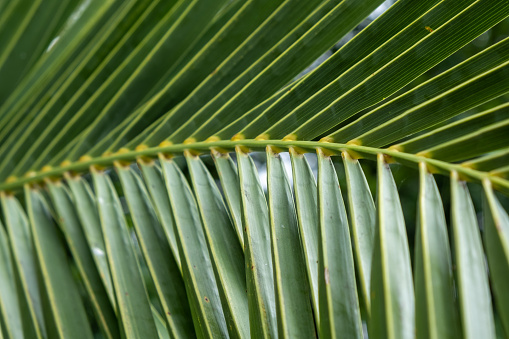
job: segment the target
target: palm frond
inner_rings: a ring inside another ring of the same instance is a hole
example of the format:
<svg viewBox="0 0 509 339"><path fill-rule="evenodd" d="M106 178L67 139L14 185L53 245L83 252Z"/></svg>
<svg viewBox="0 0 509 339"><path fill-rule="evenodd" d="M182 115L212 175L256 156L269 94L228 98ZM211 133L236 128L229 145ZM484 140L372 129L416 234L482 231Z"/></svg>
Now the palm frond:
<svg viewBox="0 0 509 339"><path fill-rule="evenodd" d="M0 338L210 338L316 338L498 338L509 334L509 218L505 208L509 191L508 115L509 71L508 0L398 0L375 19L369 15L385 2L381 0L160 0L0 1L0 190L3 219L0 228ZM416 213L410 221L404 207L408 202L394 169L413 168ZM471 42L492 32L490 43L481 48Z"/></svg>

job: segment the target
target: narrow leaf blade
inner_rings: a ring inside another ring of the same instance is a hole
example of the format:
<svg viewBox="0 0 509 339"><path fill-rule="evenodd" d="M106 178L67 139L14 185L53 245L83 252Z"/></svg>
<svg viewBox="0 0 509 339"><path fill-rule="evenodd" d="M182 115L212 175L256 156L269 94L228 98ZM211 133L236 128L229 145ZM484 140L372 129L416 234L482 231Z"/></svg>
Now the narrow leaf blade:
<svg viewBox="0 0 509 339"><path fill-rule="evenodd" d="M161 164L175 219L175 233L177 238L182 266L182 270L188 299L190 303L196 333L200 337L226 337L228 333L214 274L197 206L191 190L182 173L174 161L161 158Z"/></svg>
<svg viewBox="0 0 509 339"><path fill-rule="evenodd" d="M271 239L274 276L274 282L278 328L278 334L280 338L316 338L315 327L310 299L310 291L306 279L304 260L299 237L296 213L292 194L281 157L268 146L267 153L267 162Z"/></svg>
<svg viewBox="0 0 509 339"><path fill-rule="evenodd" d="M458 180L458 174L454 171L451 176L452 227L454 243L457 284L459 298L462 333L466 339L482 338L495 338L495 329L490 290L484 253L479 228L475 211L466 183Z"/></svg>
<svg viewBox="0 0 509 339"><path fill-rule="evenodd" d="M509 276L509 216L496 197L491 187L491 183L486 179L483 184L489 208L486 209L485 214L486 249L492 284L494 297L496 306L506 332L509 333L509 290L508 286Z"/></svg>
<svg viewBox="0 0 509 339"><path fill-rule="evenodd" d="M371 285L371 318L369 326L370 339L387 338L393 339L400 338L414 338L415 332L415 301L414 296L412 274L405 223L397 189L389 166L384 160L384 156L379 153L377 163L378 178L377 225L375 239L375 247L373 257L371 280L379 282Z"/></svg>
<svg viewBox="0 0 509 339"><path fill-rule="evenodd" d="M306 265L306 270L316 324L319 328L319 307L318 284L318 239L319 235L318 216L318 203L316 182L308 162L303 154L300 154L293 149L290 150L292 165L292 170L294 182L295 199L299 225L300 238Z"/></svg>
<svg viewBox="0 0 509 339"><path fill-rule="evenodd" d="M185 295L184 283L179 268L171 254L171 251L156 216L154 210L149 201L148 194L139 176L131 168L117 167L118 173L132 218L138 241L149 270L162 306L169 332L175 337L191 337L194 332L189 305Z"/></svg>
<svg viewBox="0 0 509 339"><path fill-rule="evenodd" d="M250 156L237 148L237 157L242 200L242 209L244 230L246 274L248 293L251 337L268 338L277 338L275 299L273 280L273 270L271 257L269 220L267 204L263 190L259 181L258 174L254 163Z"/></svg>
<svg viewBox="0 0 509 339"><path fill-rule="evenodd" d="M246 276L244 262L244 254L229 216L219 191L211 175L199 157L188 154L186 156L202 220L203 228L216 278L217 285L230 336L234 338L244 338L249 336L249 315L246 288Z"/></svg>
<svg viewBox="0 0 509 339"><path fill-rule="evenodd" d="M318 191L319 213L319 267L318 271L320 307L320 337L333 338L345 335L350 338L363 338L362 328L355 276L354 262L346 211L342 197L336 172L330 156L325 155L322 151L318 151Z"/></svg>
<svg viewBox="0 0 509 339"><path fill-rule="evenodd" d="M95 171L92 173L103 234L116 298L118 306L118 313L121 320L125 336L129 339L142 337L153 338L157 337L157 332L151 312L147 294L131 242L129 232L124 218L122 206L111 182L107 174Z"/></svg>
<svg viewBox="0 0 509 339"><path fill-rule="evenodd" d="M74 203L70 196L68 191L62 182L48 184L51 197L53 201L60 225L80 274L95 312L97 320L106 338L118 338L120 334L118 323L114 309L110 302L109 297L93 258L92 253L93 249L88 246Z"/></svg>
<svg viewBox="0 0 509 339"><path fill-rule="evenodd" d="M420 184L419 203L418 201L419 211L417 226L415 257L416 330L417 338L458 338L458 320L454 300L454 291L450 248L441 197L432 175L428 173L425 163L419 165Z"/></svg>
<svg viewBox="0 0 509 339"><path fill-rule="evenodd" d="M44 316L53 318L59 338L94 338L76 285L65 253L65 249L58 236L57 229L52 220L41 192L25 186L25 196L27 200L27 207L34 241L34 245L37 255L43 279L43 284L47 293L52 314Z"/></svg>

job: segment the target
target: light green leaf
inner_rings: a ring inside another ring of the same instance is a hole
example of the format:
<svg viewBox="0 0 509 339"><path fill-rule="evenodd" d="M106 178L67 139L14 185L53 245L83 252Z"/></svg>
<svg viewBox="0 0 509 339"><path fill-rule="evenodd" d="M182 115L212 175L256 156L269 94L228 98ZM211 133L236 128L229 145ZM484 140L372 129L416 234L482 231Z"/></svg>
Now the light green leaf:
<svg viewBox="0 0 509 339"><path fill-rule="evenodd" d="M199 157L187 153L186 157L198 205L202 219L203 229L209 251L224 312L230 337L235 338L242 338L249 337L249 316L247 295L246 276L243 251L236 234L235 229L225 207L222 197L211 175Z"/></svg>
<svg viewBox="0 0 509 339"><path fill-rule="evenodd" d="M236 150L242 201L242 210L244 233L244 244L247 286L249 309L249 317L251 337L262 338L277 338L277 325L273 271L273 263L271 257L269 217L267 204L263 190L261 186L255 164L249 155L238 149Z"/></svg>
<svg viewBox="0 0 509 339"><path fill-rule="evenodd" d="M40 290L38 282L38 271L39 269L35 260L35 251L32 240L32 235L29 223L24 211L17 199L13 196L2 193L1 198L3 213L5 217L7 230L10 242L12 253L14 273L18 290L19 301L22 321L23 325L23 333L25 337L38 338L46 338L46 328L44 320Z"/></svg>
<svg viewBox="0 0 509 339"><path fill-rule="evenodd" d="M391 171L382 154L378 154L377 159L378 182L377 187L377 221L375 237L375 246L373 256L371 281L376 282L371 284L371 318L369 324L369 334L372 339L382 338L397 339L415 338L415 303L409 250L405 225L402 209L398 193Z"/></svg>
<svg viewBox="0 0 509 339"><path fill-rule="evenodd" d="M496 197L489 181L485 180L483 183L484 191L486 196L487 204L485 211L485 232L486 250L493 290L495 304L506 332L509 333L509 290L508 286L509 276L509 216Z"/></svg>
<svg viewBox="0 0 509 339"><path fill-rule="evenodd" d="M318 214L317 191L316 182L310 167L304 155L298 153L295 149L291 149L290 152L291 157L295 196L296 210L297 210L299 231L301 246L305 260L307 277L307 281L309 285L315 321L318 329L319 327L319 306L318 283L318 262L319 258L318 249L319 227Z"/></svg>
<svg viewBox="0 0 509 339"><path fill-rule="evenodd" d="M107 292L93 258L92 252L97 251L99 249L89 247L75 207L75 202L71 198L70 193L61 182L48 184L50 194L58 216L57 220L63 232L70 250L86 289L95 313L98 322L106 338L120 338L120 333L114 307L111 303Z"/></svg>
<svg viewBox="0 0 509 339"><path fill-rule="evenodd" d="M454 291L450 248L441 197L433 177L428 171L425 164L421 162L419 166L420 186L415 247L415 258L416 330L417 338L457 338L459 334L459 324L454 301Z"/></svg>
<svg viewBox="0 0 509 339"><path fill-rule="evenodd" d="M230 212L230 215L233 220L237 237L241 246L242 251L244 251L244 240L242 226L241 194L240 192L239 179L236 165L228 154L222 154L218 152L213 152L213 157L226 201Z"/></svg>
<svg viewBox="0 0 509 339"><path fill-rule="evenodd" d="M67 182L72 193L73 200L76 205L76 209L84 235L90 249L94 261L107 292L110 302L117 314L117 302L114 293L114 289L107 256L107 252L103 235L101 228L99 213L95 199L88 183L83 179L79 177L75 177L67 176Z"/></svg>
<svg viewBox="0 0 509 339"><path fill-rule="evenodd" d="M152 304L151 309L152 313L155 323L159 337L159 339L171 339L170 335L166 326L166 323L164 319L155 308Z"/></svg>
<svg viewBox="0 0 509 339"><path fill-rule="evenodd" d="M347 216L336 172L332 163L332 159L319 150L318 155L318 195L319 217L319 264L318 271L320 314L320 337L329 338L337 338L344 336L351 338L363 338L362 328L355 276L354 262Z"/></svg>
<svg viewBox="0 0 509 339"><path fill-rule="evenodd" d="M180 273L180 269L172 256L168 243L150 202L147 191L142 180L132 169L118 166L117 170L133 221L139 243L160 300L168 327L169 333L174 337L184 338L193 336L194 332L189 305L185 295L184 282Z"/></svg>
<svg viewBox="0 0 509 339"><path fill-rule="evenodd" d="M457 172L453 172L451 176L451 216L456 269L456 282L458 293L463 338L467 339L484 338L490 339L495 338L495 329L490 290L484 253L477 219L473 204L466 183L459 180Z"/></svg>
<svg viewBox="0 0 509 339"><path fill-rule="evenodd" d="M360 164L358 160L354 160L347 152L342 152L343 161L345 169L350 217L351 232L354 251L357 274L363 304L368 316L371 314L370 291L371 282L370 278L371 274L374 245L376 214L375 205L366 179Z"/></svg>
<svg viewBox="0 0 509 339"><path fill-rule="evenodd" d="M272 255L274 275L274 284L279 338L315 338L316 336L310 296L309 284L307 284L304 260L300 242L297 218L291 190L281 157L268 146L267 154L268 192Z"/></svg>
<svg viewBox="0 0 509 339"><path fill-rule="evenodd" d="M39 190L25 186L25 194L35 249L41 271L42 282L48 297L51 315L45 314L46 322L54 322L59 338L94 338L75 282L73 278L68 260L65 253L65 248L62 243L57 232L57 228L53 221L42 194Z"/></svg>
<svg viewBox="0 0 509 339"><path fill-rule="evenodd" d="M174 161L165 159L161 156L161 165L175 218L175 233L177 237L184 279L187 295L191 308L195 329L198 337L228 337L228 332L225 317L221 306L221 302L205 237L203 230L199 212L192 192L182 173Z"/></svg>
<svg viewBox="0 0 509 339"><path fill-rule="evenodd" d="M103 235L117 303L119 316L123 329L124 334L127 339L142 338L142 337L153 338L157 337L157 332L151 312L147 294L138 264L135 257L135 253L130 238L130 234L123 214L123 210L116 192L107 174L95 171L92 174Z"/></svg>
<svg viewBox="0 0 509 339"><path fill-rule="evenodd" d="M2 224L0 224L0 315L2 319L0 322L2 328L0 331L6 338L19 339L23 339L23 332L18 293L12 262L12 258L11 251L7 236Z"/></svg>
<svg viewBox="0 0 509 339"><path fill-rule="evenodd" d="M177 243L176 232L174 226L174 219L172 212L168 194L160 167L153 162L149 163L140 162L140 167L148 190L150 194L152 203L158 217L159 221L163 228L174 258L180 270L182 271L179 250Z"/></svg>

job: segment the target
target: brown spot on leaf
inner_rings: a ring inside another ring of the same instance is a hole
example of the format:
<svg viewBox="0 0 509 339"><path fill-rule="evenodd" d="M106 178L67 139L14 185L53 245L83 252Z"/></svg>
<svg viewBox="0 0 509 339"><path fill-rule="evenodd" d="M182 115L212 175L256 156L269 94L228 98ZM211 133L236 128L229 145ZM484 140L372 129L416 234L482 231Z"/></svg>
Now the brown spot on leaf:
<svg viewBox="0 0 509 339"><path fill-rule="evenodd" d="M206 297L205 295L204 299L208 304L209 301L208 297Z"/></svg>

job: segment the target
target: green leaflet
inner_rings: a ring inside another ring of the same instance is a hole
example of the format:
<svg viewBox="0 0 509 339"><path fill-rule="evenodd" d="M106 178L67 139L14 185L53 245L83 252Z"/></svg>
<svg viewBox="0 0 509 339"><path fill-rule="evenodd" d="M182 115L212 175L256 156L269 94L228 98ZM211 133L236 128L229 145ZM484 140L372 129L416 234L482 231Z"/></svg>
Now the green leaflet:
<svg viewBox="0 0 509 339"><path fill-rule="evenodd" d="M457 121L447 124L444 126L406 141L397 145L398 149L403 150L409 153L415 153L420 152L445 148L447 152L441 151L442 154L441 159L445 156L453 153L451 145L457 146L457 142L465 141L467 135L475 132L481 128L492 125L497 127L504 123L504 119L509 112L509 103L506 103ZM455 147L456 151L457 152L459 148ZM436 153L433 154L435 158Z"/></svg>
<svg viewBox="0 0 509 339"><path fill-rule="evenodd" d="M226 22L221 22L222 27L220 31L208 41L198 53L181 68L175 76L168 80L164 88L152 97L148 102L135 113L132 121L120 131L120 135L115 138L113 145L109 145L110 150L117 149L132 139L146 128L162 113L177 105L202 82L215 75L220 69L220 64L240 46L272 13L284 1L280 0L254 0L243 3L237 1L239 7L235 14ZM245 57L250 58L255 57L247 54Z"/></svg>
<svg viewBox="0 0 509 339"><path fill-rule="evenodd" d="M201 46L207 43L209 39L201 40L202 36L209 35L209 29L213 29L211 36L219 30L222 26L213 24L214 17L222 14L221 9L229 2L228 0L200 1L193 0L184 13L175 20L174 24L165 34L160 41L152 50L147 57L118 91L94 120L89 122L85 135L80 138L80 142L70 153L69 158L77 159L95 144L96 139L105 135L118 123L124 120L124 116L132 112L132 108L142 104L155 93L159 92L175 75L187 60L191 59ZM230 11L225 11L224 15L231 15ZM162 63L165 67L161 68Z"/></svg>
<svg viewBox="0 0 509 339"><path fill-rule="evenodd" d="M390 60L413 41L427 33L421 29L412 36L410 34L404 38L399 39L398 34L440 1L436 0L415 1L409 0L400 1L395 3L378 18L314 70L300 83L294 88L285 92L281 98L262 113L254 112L249 112L243 115L245 124L238 131L247 138L253 138L270 128L286 115L292 112L297 112L300 105L316 110L325 107L327 103L338 97L338 90L330 91L325 89L337 79L341 79L342 86L347 88L348 83L352 86L371 74L386 60ZM313 101L315 95L321 99Z"/></svg>
<svg viewBox="0 0 509 339"><path fill-rule="evenodd" d="M297 152L293 148L290 151L294 184L295 200L301 244L306 265L306 271L312 303L315 321L318 329L319 327L319 306L318 283L318 262L319 258L318 249L319 227L318 215L317 190L316 181L309 165L304 155Z"/></svg>
<svg viewBox="0 0 509 339"><path fill-rule="evenodd" d="M497 199L489 181L485 180L483 185L488 207L484 208L485 212L485 233L486 251L489 265L495 303L500 317L506 333L509 333L509 291L507 283L509 279L509 217Z"/></svg>
<svg viewBox="0 0 509 339"><path fill-rule="evenodd" d="M248 120L250 115L254 115L257 116L263 112L280 98L288 91L299 83L302 79L301 77L293 82L282 88L267 99L263 101L251 109L246 113L234 121L227 125L218 132L214 133L214 137L221 139L227 139L237 134L240 129L246 124L246 117ZM302 77L305 78L305 76Z"/></svg>
<svg viewBox="0 0 509 339"><path fill-rule="evenodd" d="M130 168L117 167L117 169L133 222L141 249L156 288L163 310L168 330L172 337L179 338L185 338L192 337L194 333L190 310L185 294L184 282L180 273L180 268L172 257L170 248L150 202L147 191L141 178Z"/></svg>
<svg viewBox="0 0 509 339"><path fill-rule="evenodd" d="M88 245L91 251L94 262L105 287L112 306L117 312L117 302L114 293L114 289L107 256L107 252L100 222L100 216L95 199L89 185L84 179L77 177L73 177L67 176L67 182L72 193L73 200L76 205L76 209L81 225L84 234Z"/></svg>
<svg viewBox="0 0 509 339"><path fill-rule="evenodd" d="M495 338L495 327L485 258L480 233L474 208L466 183L459 180L457 173L453 172L451 176L451 212L453 239L453 245L455 253L456 275L456 281L458 292L462 330L463 337L467 339L482 338L490 339Z"/></svg>
<svg viewBox="0 0 509 339"><path fill-rule="evenodd" d="M242 227L241 195L239 187L239 179L236 166L229 155L216 152L213 152L213 157L220 180L228 207L232 220L234 224L237 237L241 246L242 251L244 251L244 239Z"/></svg>
<svg viewBox="0 0 509 339"><path fill-rule="evenodd" d="M66 240L90 299L98 322L105 338L120 338L120 333L115 312L115 305L111 304L108 293L101 278L93 257L92 253L100 250L95 247L90 248L80 222L75 206L75 202L71 198L70 193L62 183L48 184L50 193L56 212L58 216L57 220L64 234Z"/></svg>
<svg viewBox="0 0 509 339"><path fill-rule="evenodd" d="M23 333L25 337L38 338L46 338L46 327L44 321L41 296L38 281L38 268L35 259L35 249L33 248L32 237L30 226L24 211L17 199L13 196L9 196L2 192L1 197L3 212L5 217L7 230L10 241L13 262L14 274L18 291L19 302L23 327Z"/></svg>
<svg viewBox="0 0 509 339"><path fill-rule="evenodd" d="M295 42L285 50L285 52L259 73L245 86L233 96L221 107L217 107L215 111L202 111L187 122L177 133L199 140L203 140L222 128L224 124L234 121L237 116L255 106L259 102L269 97L288 82L342 37L356 26L383 1L379 0L355 0L333 1L329 0L325 2L300 25L293 33L297 33L298 28L302 31ZM308 25L308 20L315 23L309 29L301 30ZM170 136L169 140L179 141L182 137Z"/></svg>
<svg viewBox="0 0 509 339"><path fill-rule="evenodd" d="M342 152L343 161L345 169L347 185L349 213L350 213L350 225L354 250L357 275L359 280L360 292L363 305L369 317L371 312L370 293L370 280L372 265L375 232L376 214L375 205L369 187L362 169L358 160L354 160L347 152Z"/></svg>
<svg viewBox="0 0 509 339"><path fill-rule="evenodd" d="M142 13L148 2L131 0L126 2L113 13L107 23L103 25L86 47L82 49L75 59L62 74L56 74L50 87L45 90L46 97L37 101L34 106L18 112L15 118L10 121L4 132L9 134L0 151L6 152L8 156L18 160L22 158L25 152L52 123L57 117L61 110L68 110L73 101L73 97L82 92L81 86L87 83L87 79L94 76L104 63L111 63L120 60L119 56L115 59L110 51L122 40L130 42L135 39L128 39L131 27Z"/></svg>
<svg viewBox="0 0 509 339"><path fill-rule="evenodd" d="M218 289L230 337L235 338L244 338L249 337L249 316L247 295L246 276L242 246L239 242L234 227L226 209L220 193L212 177L199 157L187 153L186 157L202 221L202 225L215 275Z"/></svg>
<svg viewBox="0 0 509 339"><path fill-rule="evenodd" d="M123 334L127 339L144 337L154 338L158 335L151 312L147 294L138 264L135 257L135 253L130 238L130 234L123 214L123 210L116 192L107 174L94 171L92 174L103 235L117 303L118 314L123 330Z"/></svg>
<svg viewBox="0 0 509 339"><path fill-rule="evenodd" d="M507 179L509 178L509 166L505 166L500 168L499 168L490 172L490 174L491 174L495 176Z"/></svg>
<svg viewBox="0 0 509 339"><path fill-rule="evenodd" d="M194 115L200 114L200 120L205 120L215 112L251 81L253 76L258 74L284 53L286 49L294 44L296 40L316 23L337 4L338 0L326 0L319 6L320 0L310 1L286 1L247 39L227 58L217 67L218 71L203 82L193 91L191 95L174 110L168 112L142 143L150 146L155 145L168 138L167 131L175 131L170 138L173 142L177 141L173 137L178 131L180 140L188 138L198 125L198 121L193 121L193 126L189 125L189 112L198 112Z"/></svg>
<svg viewBox="0 0 509 339"><path fill-rule="evenodd" d="M503 65L507 64L507 58L499 58L509 52L509 39L504 39L443 73L402 94L335 132L330 136L338 140L350 140L355 139L366 144L379 145L398 140L403 135L410 135L420 128L424 128L445 120L504 92L504 86L488 90L494 83L493 78L502 77L505 71ZM410 118L413 124L405 124ZM417 125L413 120L422 122ZM494 71L502 66L502 70Z"/></svg>
<svg viewBox="0 0 509 339"><path fill-rule="evenodd" d="M399 339L414 338L415 332L415 305L411 265L406 232L402 209L397 190L391 171L382 154L378 154L377 159L378 182L377 187L377 221L375 235L375 243L372 266L371 281L377 281L377 284L371 284L371 317L369 325L369 336L374 339L380 338Z"/></svg>
<svg viewBox="0 0 509 339"><path fill-rule="evenodd" d="M11 251L8 241L7 235L2 225L0 223L0 314L2 318L0 322L2 329L0 330L0 334L7 338L19 339L23 339L23 331L19 303L19 299L13 267Z"/></svg>
<svg viewBox="0 0 509 339"><path fill-rule="evenodd" d="M476 159L465 162L461 165L471 168L482 171L487 171L494 170L501 167L505 166L509 164L509 150L506 146L505 148L495 152L489 153L483 156Z"/></svg>
<svg viewBox="0 0 509 339"><path fill-rule="evenodd" d="M352 250L347 216L335 170L333 166L331 157L324 155L320 149L318 155L318 195L319 217L319 260L318 273L320 312L320 337L329 338L338 338L344 335L350 338L363 338L359 304L356 285L353 254Z"/></svg>
<svg viewBox="0 0 509 339"><path fill-rule="evenodd" d="M267 204L254 163L250 156L238 149L236 151L242 202L242 213L244 232L244 243L246 274L249 310L250 333L252 338L277 338L277 320L273 279L273 263L271 257L269 217Z"/></svg>
<svg viewBox="0 0 509 339"><path fill-rule="evenodd" d="M400 139L418 132L426 128L430 127L467 110L499 96L509 91L509 85L504 81L509 75L509 60L505 63L471 79L464 79L463 83L455 88L449 90L429 101L410 109L394 119L388 121L358 137L356 140L359 144L369 145L373 147L378 147L392 143ZM480 148L472 156L480 154L485 148ZM437 159L441 159L440 155L437 151ZM412 124L407 122L412 120Z"/></svg>
<svg viewBox="0 0 509 339"><path fill-rule="evenodd" d="M69 72L69 66L73 65L82 53L89 48L89 40L95 41L94 37L100 30L102 26L118 8L118 3L113 1L93 0L82 0L65 24L46 51L30 73L26 76L0 108L0 115L2 119L0 123L0 136L2 140L10 134L24 116L24 112L37 105L41 105L49 100L48 93L53 83L54 79Z"/></svg>
<svg viewBox="0 0 509 339"><path fill-rule="evenodd" d="M428 171L425 164L421 163L419 167L420 187L415 248L415 290L416 330L417 338L459 338L459 324L454 301L454 292L451 257L446 223L439 191L432 175Z"/></svg>
<svg viewBox="0 0 509 339"><path fill-rule="evenodd" d="M51 0L47 1L29 1L30 5L20 1L11 2L21 4L24 8L30 8L29 12L22 15L23 23L18 28L16 34L10 34L11 39L8 45L0 44L2 47L0 54L0 78L10 80L0 82L0 102L4 102L7 97L16 87L25 74L29 72L32 67L47 47L56 32L61 28L63 21L67 19L68 12L76 5L75 3L65 4L57 0ZM6 26L3 30L9 31Z"/></svg>
<svg viewBox="0 0 509 339"><path fill-rule="evenodd" d="M43 283L49 302L51 314L45 314L46 322L54 322L58 338L94 338L75 282L72 276L68 260L65 254L65 249L58 235L56 226L53 221L45 202L42 193L38 190L25 187L25 194L35 249L37 256Z"/></svg>
<svg viewBox="0 0 509 339"><path fill-rule="evenodd" d="M309 286L306 282L306 274L303 255L300 242L297 218L291 189L284 168L281 157L268 146L267 151L268 193L271 238L272 256L274 275L274 284L278 330L278 338L316 338L315 327L310 299L310 291Z"/></svg>
<svg viewBox="0 0 509 339"><path fill-rule="evenodd" d="M216 337L228 337L228 331L215 278L199 213L193 194L182 173L176 164L171 160L166 160L161 155L161 165L172 208L175 218L175 233L177 237L186 291L191 308L196 333L199 338Z"/></svg>
<svg viewBox="0 0 509 339"><path fill-rule="evenodd" d="M156 46L178 17L187 7L188 2L180 1L180 6L172 7L174 3L169 1L157 1L148 6L147 10L139 16L122 40L115 46L104 60L83 83L78 91L74 92L71 97L64 101L65 105L60 102L56 102L59 106L55 107L55 111L49 112L49 117L53 117L47 124L39 125L40 133L35 133L37 138L30 144L30 148L23 155L22 161L16 165L20 172L23 166L36 165L38 161L49 160L45 157L49 153L54 155L59 149L54 148L59 145L62 149L83 130L86 123L90 123L112 99L129 78L138 73L133 73ZM25 163L31 158L32 164ZM91 97L90 92L94 93Z"/></svg>
<svg viewBox="0 0 509 339"><path fill-rule="evenodd" d="M478 0L468 7L462 5L457 9L462 11L443 24L432 32L425 32L426 36L413 46L376 71L357 85L340 96L335 98L331 104L319 112L311 111L301 113L296 119L293 115L281 120L275 125L271 129L284 127L284 133L273 134L270 129L266 132L273 138L279 138L288 134L293 134L301 140L309 140L327 131L362 110L379 102L401 88L421 74L435 65L509 15L509 4L504 0ZM419 28L425 31L423 22ZM456 0L452 0L451 3L458 4Z"/></svg>
<svg viewBox="0 0 509 339"><path fill-rule="evenodd" d="M442 145L427 150L422 154L427 154L434 158L451 162L470 158L491 152L505 147L509 142L509 120L508 120L490 125L484 128L480 128L476 131L461 137L442 144Z"/></svg>

